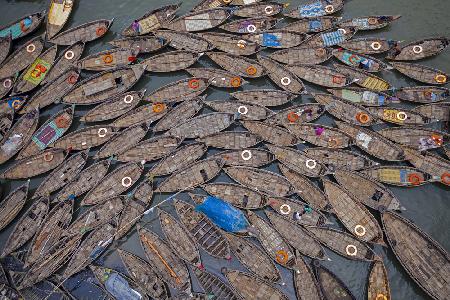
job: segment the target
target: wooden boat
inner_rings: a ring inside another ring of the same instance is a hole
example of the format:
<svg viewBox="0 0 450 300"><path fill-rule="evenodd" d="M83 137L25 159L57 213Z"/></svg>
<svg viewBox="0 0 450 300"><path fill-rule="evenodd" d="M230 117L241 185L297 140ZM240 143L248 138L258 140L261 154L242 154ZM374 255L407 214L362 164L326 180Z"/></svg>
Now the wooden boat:
<svg viewBox="0 0 450 300"><path fill-rule="evenodd" d="M377 221L365 207L346 190L340 186L328 180L323 180L324 189L335 214L344 226L350 232L358 239L364 242L376 243L377 244L384 245L382 231Z"/></svg>
<svg viewBox="0 0 450 300"><path fill-rule="evenodd" d="M196 210L194 206L183 201L175 199L174 204L177 214L181 222L187 231L189 231L191 235L198 245L213 257L220 258L230 259L230 250L227 239L223 235L221 230L211 221L204 215Z"/></svg>
<svg viewBox="0 0 450 300"><path fill-rule="evenodd" d="M8 36L2 37L0 37L0 64L6 59L9 54L11 50L12 42L12 38L9 34Z"/></svg>
<svg viewBox="0 0 450 300"><path fill-rule="evenodd" d="M153 166L149 172L149 176L155 177L156 176L162 176L171 174L179 170L183 169L196 161L205 154L207 150L207 146L202 143L191 143L176 149L161 160Z"/></svg>
<svg viewBox="0 0 450 300"><path fill-rule="evenodd" d="M209 157L219 158L225 163L224 166L245 166L257 168L267 165L274 161L275 158L273 154L267 150L255 148L256 149L248 148L249 149L233 150L229 150L220 152Z"/></svg>
<svg viewBox="0 0 450 300"><path fill-rule="evenodd" d="M267 196L264 194L252 189L245 186L240 185L232 183L209 183L201 186L207 193L230 203L234 206L247 210L252 209L257 209L261 208L265 206L267 202Z"/></svg>
<svg viewBox="0 0 450 300"><path fill-rule="evenodd" d="M49 48L36 58L32 64L24 71L22 76L18 80L14 86L13 90L13 94L22 94L30 91L37 87L42 81L46 76L48 72L52 67L56 57L57 49L56 45Z"/></svg>
<svg viewBox="0 0 450 300"><path fill-rule="evenodd" d="M63 232L64 236L70 236L75 235L82 236L86 233L100 227L114 219L118 217L124 207L125 200L125 196L116 196L108 199L96 205L89 208L81 214L78 218L74 220L64 233Z"/></svg>
<svg viewBox="0 0 450 300"><path fill-rule="evenodd" d="M310 266L306 262L296 250L296 272L294 272L294 286L297 298L299 299L322 300L322 297L319 285Z"/></svg>
<svg viewBox="0 0 450 300"><path fill-rule="evenodd" d="M189 11L192 12L196 12L204 10L213 9L213 8L222 7L227 5L230 3L226 3L222 0L201 0Z"/></svg>
<svg viewBox="0 0 450 300"><path fill-rule="evenodd" d="M45 11L37 12L20 18L4 26L0 27L0 37L6 37L11 36L11 39L14 40L24 37L30 34L36 30L41 24L45 17Z"/></svg>
<svg viewBox="0 0 450 300"><path fill-rule="evenodd" d="M328 300L335 299L337 294L340 300L357 300L352 294L345 284L334 274L329 270L322 266L318 262L314 264L314 271L318 280L322 293L323 297Z"/></svg>
<svg viewBox="0 0 450 300"><path fill-rule="evenodd" d="M95 122L104 121L114 119L121 116L136 107L143 98L146 90L145 89L138 91L132 91L116 95L112 97L108 100L96 106L92 109L85 113L85 115L80 118L80 121L88 123Z"/></svg>
<svg viewBox="0 0 450 300"><path fill-rule="evenodd" d="M155 103L167 103L180 102L193 99L203 93L208 87L210 83L207 78L198 78L194 77L194 78L183 79L170 83L155 90L146 97L146 100Z"/></svg>
<svg viewBox="0 0 450 300"><path fill-rule="evenodd" d="M317 65L326 61L331 58L331 50L327 48L323 48L319 47L318 48L310 47L304 47L300 46L294 48L284 49L276 51L268 55L268 57L278 62L290 65L298 64L313 65Z"/></svg>
<svg viewBox="0 0 450 300"><path fill-rule="evenodd" d="M342 98L348 101L365 106L383 106L401 102L395 97L383 92L378 92L362 88L346 87L344 88L339 88L327 89L327 91L337 97Z"/></svg>
<svg viewBox="0 0 450 300"><path fill-rule="evenodd" d="M329 210L329 203L323 191L314 184L305 176L293 170L282 164L278 164L278 167L282 175L284 175L294 188L296 194L300 196L303 200L313 207L318 209L325 210Z"/></svg>
<svg viewBox="0 0 450 300"><path fill-rule="evenodd" d="M4 245L1 256L3 258L5 257L25 244L28 240L32 238L39 229L41 225L49 210L49 198L41 198L33 203L31 207L25 212L16 224L10 235L8 239Z"/></svg>
<svg viewBox="0 0 450 300"><path fill-rule="evenodd" d="M194 271L200 285L203 289L208 295L213 295L216 299L231 300L237 300L242 298L235 294L234 290L227 285L219 278L208 272L203 269L196 268Z"/></svg>
<svg viewBox="0 0 450 300"><path fill-rule="evenodd" d="M294 191L294 189L287 179L280 175L266 170L248 167L240 167L236 166L234 167L229 167L224 169L227 175L240 184L248 187L260 192L275 196L280 197L291 195Z"/></svg>
<svg viewBox="0 0 450 300"><path fill-rule="evenodd" d="M209 135L215 133L219 132L227 128L234 122L235 118L233 114L217 112L215 113L210 113L201 115L187 120L168 130L165 134L168 135L185 138L201 138Z"/></svg>
<svg viewBox="0 0 450 300"><path fill-rule="evenodd" d="M173 174L160 183L156 191L161 192L171 192L187 190L197 186L203 184L216 177L221 170L224 163L221 160L212 158L213 159L205 159L200 161L194 162L188 166Z"/></svg>
<svg viewBox="0 0 450 300"><path fill-rule="evenodd" d="M237 75L224 70L213 68L190 68L185 70L190 74L195 77L203 77L208 78L211 85L216 87L233 88L237 88L243 85L249 83L241 77Z"/></svg>
<svg viewBox="0 0 450 300"><path fill-rule="evenodd" d="M293 221L300 225L312 225L317 226L329 223L324 215L318 211L314 209L307 204L303 202L299 201L292 201L290 198L272 197L268 199L268 204L274 211L288 219Z"/></svg>
<svg viewBox="0 0 450 300"><path fill-rule="evenodd" d="M448 88L443 87L427 86L416 86L414 87L404 87L397 89L393 91L393 95L401 100L415 102L424 103L437 102L445 100L450 96L450 92Z"/></svg>
<svg viewBox="0 0 450 300"><path fill-rule="evenodd" d="M154 132L158 132L168 130L187 120L197 114L203 107L204 101L207 96L198 96L186 101L184 101L173 108L169 111L157 122L153 128L152 128Z"/></svg>
<svg viewBox="0 0 450 300"><path fill-rule="evenodd" d="M315 240L321 243L338 254L348 259L354 260L367 261L372 261L374 255L372 249L368 247L365 243L360 241L350 234L349 233L332 228L326 227L308 226L304 226L305 230L314 237Z"/></svg>
<svg viewBox="0 0 450 300"><path fill-rule="evenodd" d="M302 33L298 33L286 30L284 29L274 29L265 31L261 33L256 33L247 35L244 37L257 43L262 47L273 48L277 49L290 48L298 46L306 40L309 36Z"/></svg>
<svg viewBox="0 0 450 300"><path fill-rule="evenodd" d="M0 175L0 179L22 179L31 178L45 173L54 169L60 165L64 161L66 157L68 152L63 149L50 149L42 151L38 154L16 161L13 165L8 168Z"/></svg>
<svg viewBox="0 0 450 300"><path fill-rule="evenodd" d="M366 37L362 38L353 38L350 40L340 43L338 46L348 50L363 54L378 54L383 53L388 51L394 47L398 42L393 40L376 37Z"/></svg>
<svg viewBox="0 0 450 300"><path fill-rule="evenodd" d="M283 11L284 6L283 4L274 2L259 2L237 7L233 12L234 17L235 16L247 18L251 18L263 16L273 16L278 14Z"/></svg>
<svg viewBox="0 0 450 300"><path fill-rule="evenodd" d="M333 67L338 71L358 80L354 82L358 85L358 86L372 90L377 92L384 91L391 89L391 84L387 81L379 77L365 71L353 68L348 66L333 64Z"/></svg>
<svg viewBox="0 0 450 300"><path fill-rule="evenodd" d="M383 28L387 26L393 22L401 17L400 15L383 15L379 16L370 16L358 17L342 21L337 24L343 26L352 26L361 31L378 29Z"/></svg>
<svg viewBox="0 0 450 300"><path fill-rule="evenodd" d="M279 20L275 18L264 16L258 17L237 20L229 22L219 27L219 28L232 33L241 33L239 34L248 33L257 33L265 31L270 29L276 25Z"/></svg>
<svg viewBox="0 0 450 300"><path fill-rule="evenodd" d="M176 71L183 70L191 66L196 63L203 53L200 53L183 50L177 50L175 51L171 51L156 55L153 56L140 62L141 65L145 66L145 69L150 72L171 72Z"/></svg>
<svg viewBox="0 0 450 300"><path fill-rule="evenodd" d="M372 298L376 299L376 297L382 298L386 297L387 300L392 300L391 295L388 276L386 269L381 258L377 257L371 266L368 279L368 283L367 298L372 300Z"/></svg>
<svg viewBox="0 0 450 300"><path fill-rule="evenodd" d="M59 202L55 207L51 209L47 216L46 216L31 242L31 245L28 249L24 267L26 268L34 264L39 261L42 261L48 255L52 253L48 252L58 243L63 232L68 226L71 221L72 217L74 202L70 199L63 202Z"/></svg>
<svg viewBox="0 0 450 300"><path fill-rule="evenodd" d="M17 78L17 76L15 75L0 79L0 98L2 98L6 96L10 91L12 89Z"/></svg>
<svg viewBox="0 0 450 300"><path fill-rule="evenodd" d="M140 177L143 171L143 166L134 162L130 162L120 166L115 169L105 177L92 189L88 193L81 202L81 205L90 205L97 204L108 198L116 196L128 190Z"/></svg>
<svg viewBox="0 0 450 300"><path fill-rule="evenodd" d="M349 150L336 149L332 149L323 147L317 147L313 148L306 148L304 151L309 157L313 157L318 161L323 164L328 168L332 170L341 169L352 171L362 170L368 168L378 165L378 163L376 163L367 157L365 156Z"/></svg>
<svg viewBox="0 0 450 300"><path fill-rule="evenodd" d="M295 267L295 257L293 251L287 243L277 231L267 222L256 214L249 210L247 213L249 220L256 231L257 232L256 236L259 241L269 256L279 264L287 268L291 268L291 269Z"/></svg>
<svg viewBox="0 0 450 300"><path fill-rule="evenodd" d="M258 56L258 60L261 64L266 70L268 76L277 86L286 91L295 94L306 94L306 89L303 83L297 76L294 72L275 61L267 57Z"/></svg>
<svg viewBox="0 0 450 300"><path fill-rule="evenodd" d="M378 166L373 168L365 169L360 172L382 183L391 185L412 187L424 184L428 182L432 179L430 175L415 168L404 166Z"/></svg>
<svg viewBox="0 0 450 300"><path fill-rule="evenodd" d="M144 289L147 294L153 298L162 299L168 298L168 292L166 287L163 281L159 278L148 262L141 258L131 253L121 249L116 249L125 267L127 272L130 276L138 285Z"/></svg>
<svg viewBox="0 0 450 300"><path fill-rule="evenodd" d="M76 27L71 28L56 35L47 41L58 45L71 45L78 41L87 42L93 41L102 37L107 33L111 26L114 19L108 20L104 19L101 19L82 24Z"/></svg>
<svg viewBox="0 0 450 300"><path fill-rule="evenodd" d="M132 87L140 78L144 72L144 68L140 65L134 65L136 66L118 68L114 70L100 73L80 82L71 88L62 98L62 103L68 104L85 105L95 104L103 102L112 96L126 91Z"/></svg>
<svg viewBox="0 0 450 300"><path fill-rule="evenodd" d="M385 58L398 61L410 61L422 59L428 57L434 56L438 54L448 47L449 43L448 39L444 37L434 37L414 41L405 45L391 50Z"/></svg>
<svg viewBox="0 0 450 300"><path fill-rule="evenodd" d="M178 50L184 50L198 53L202 53L213 49L214 47L209 41L202 37L198 35L192 33L186 32L178 32L166 30L159 30L154 34L158 37L164 39L168 41L168 45Z"/></svg>
<svg viewBox="0 0 450 300"><path fill-rule="evenodd" d="M145 124L141 124L139 125L135 125L124 130L114 136L97 151L93 158L94 159L99 159L113 156L121 153L125 151L139 143L145 136L150 128Z"/></svg>
<svg viewBox="0 0 450 300"><path fill-rule="evenodd" d="M84 70L93 71L107 71L115 69L115 68L124 67L136 61L137 51L130 49L115 48L91 54L85 57L77 62L77 67Z"/></svg>
<svg viewBox="0 0 450 300"><path fill-rule="evenodd" d="M115 128L111 126L95 125L97 126L90 126L79 129L72 132L61 138L51 145L52 147L66 149L70 149L75 151L80 150L84 150L98 146L102 145L112 138L115 133Z"/></svg>
<svg viewBox="0 0 450 300"><path fill-rule="evenodd" d="M271 106L277 106L285 104L299 96L294 94L284 91L273 89L254 89L256 90L239 91L230 93L231 96L241 101L257 104L270 107Z"/></svg>
<svg viewBox="0 0 450 300"><path fill-rule="evenodd" d="M114 238L116 227L109 223L108 223L89 233L86 237L75 251L68 263L66 268L62 274L63 278L68 278L73 275L79 272L89 265L103 253L110 244Z"/></svg>
<svg viewBox="0 0 450 300"><path fill-rule="evenodd" d="M18 112L28 100L28 96L27 95L21 96L22 95L18 95L16 96L11 96L0 100L0 114L3 115L8 114L12 114Z"/></svg>
<svg viewBox="0 0 450 300"><path fill-rule="evenodd" d="M224 274L228 281L235 290L245 299L269 299L288 300L287 296L264 281L254 276L247 273L242 272L235 270L226 270Z"/></svg>
<svg viewBox="0 0 450 300"><path fill-rule="evenodd" d="M38 196L47 196L64 186L75 179L77 175L81 172L85 165L87 161L88 157L88 150L84 150L86 151L76 153L66 160L49 174L40 184L33 194L33 198L36 198Z"/></svg>
<svg viewBox="0 0 450 300"><path fill-rule="evenodd" d="M286 166L289 166L289 168L301 174L303 174L309 177L318 177L322 176L327 173L326 167L315 160L308 156L302 151L294 149L288 147L284 147L276 145L266 144L267 148L274 154L276 159Z"/></svg>
<svg viewBox="0 0 450 300"><path fill-rule="evenodd" d="M59 202L67 200L70 197L77 197L88 191L97 185L100 181L106 174L109 168L111 160L102 160L91 165L87 168L81 171L73 180L66 184L54 198L52 202Z"/></svg>
<svg viewBox="0 0 450 300"><path fill-rule="evenodd" d="M378 114L372 114L372 110L363 106L336 96L324 93L318 94L312 93L313 97L318 103L323 105L330 114L339 119L353 125L364 126L368 126L372 125L378 121Z"/></svg>
<svg viewBox="0 0 450 300"><path fill-rule="evenodd" d="M116 129L123 128L127 128L132 126L136 126L141 124L145 124L149 125L154 122L158 121L160 119L165 116L170 109L166 104L160 103L149 103L151 104L142 105L134 108L115 120L115 121L110 124Z"/></svg>
<svg viewBox="0 0 450 300"><path fill-rule="evenodd" d="M303 18L298 20L290 23L282 27L285 30L301 33L317 33L323 31L328 30L335 26L341 18L332 16L324 16L320 17Z"/></svg>
<svg viewBox="0 0 450 300"><path fill-rule="evenodd" d="M41 85L45 85L56 80L63 74L75 66L76 63L80 58L84 50L85 44L79 41L68 47L61 54L55 61L52 67L48 72L43 80L42 79Z"/></svg>
<svg viewBox="0 0 450 300"><path fill-rule="evenodd" d="M221 67L229 72L243 77L254 78L260 77L266 74L264 67L259 63L255 60L244 57L237 55L233 55L225 53L219 52L207 52L208 57Z"/></svg>
<svg viewBox="0 0 450 300"><path fill-rule="evenodd" d="M421 105L416 107L412 109L412 111L420 114L428 118L433 122L449 122L450 120L450 104L446 102L442 102L444 103L436 103Z"/></svg>
<svg viewBox="0 0 450 300"><path fill-rule="evenodd" d="M26 202L28 193L29 185L29 180L27 182L21 185L17 188L10 192L0 203L0 231L2 230L12 222L19 213L24 206Z"/></svg>
<svg viewBox="0 0 450 300"><path fill-rule="evenodd" d="M197 35L207 40L216 48L221 51L234 55L252 55L260 50L260 46L256 43L236 35L216 32L205 32L203 33L197 33Z"/></svg>
<svg viewBox="0 0 450 300"><path fill-rule="evenodd" d="M317 34L311 37L302 44L303 47L328 47L335 46L339 44L349 40L353 37L357 30L353 27L340 27L334 29L328 30Z"/></svg>
<svg viewBox="0 0 450 300"><path fill-rule="evenodd" d="M167 40L159 38L155 36L149 36L143 36L127 37L113 40L108 42L108 44L116 48L125 48L134 50L138 54L143 54L152 53L157 51L163 48L168 44Z"/></svg>
<svg viewBox="0 0 450 300"><path fill-rule="evenodd" d="M450 140L450 135L443 132L437 131L432 129L412 127L394 127L390 128L385 128L378 131L379 134L393 142L413 148L422 151L441 147Z"/></svg>
<svg viewBox="0 0 450 300"><path fill-rule="evenodd" d="M0 78L4 79L8 77L15 76L19 72L25 69L36 60L44 49L44 42L41 36L39 36L32 39L23 45L19 47L6 58L3 62L0 67ZM1 84L6 88L7 84L4 82ZM12 82L10 82L11 86L12 88Z"/></svg>
<svg viewBox="0 0 450 300"><path fill-rule="evenodd" d="M30 141L18 154L17 159L21 159L35 155L42 151L55 142L65 134L70 127L72 123L74 115L74 107L70 107L60 111L49 117L47 121L33 134Z"/></svg>
<svg viewBox="0 0 450 300"><path fill-rule="evenodd" d="M272 144L282 146L290 146L295 145L299 142L295 136L290 132L286 129L278 126L277 125L259 121L241 120L240 122L250 133L254 134L259 137L263 140Z"/></svg>
<svg viewBox="0 0 450 300"><path fill-rule="evenodd" d="M49 39L53 38L57 33L61 31L64 26L69 18L73 8L74 4L74 0L52 0L50 3L48 12L46 28L46 38Z"/></svg>
<svg viewBox="0 0 450 300"><path fill-rule="evenodd" d="M323 105L315 103L309 103L305 104L294 105L289 107L278 111L273 115L267 118L265 122L271 123L275 123L284 127L288 124L296 123L300 123L311 122L317 119L325 112L325 108Z"/></svg>
<svg viewBox="0 0 450 300"><path fill-rule="evenodd" d="M138 226L138 231L141 245L147 258L158 275L161 278L171 286L180 291L185 291L189 293L191 290L191 284L188 269L182 260L174 253L166 242L161 239L158 235L151 231L142 227Z"/></svg>
<svg viewBox="0 0 450 300"><path fill-rule="evenodd" d="M136 20L122 31L121 34L122 36L131 37L148 34L155 31L174 19L176 15L176 13L180 7L181 3L164 6L157 8L148 12L144 15Z"/></svg>
<svg viewBox="0 0 450 300"><path fill-rule="evenodd" d="M228 8L216 8L189 13L178 18L174 20L168 24L163 27L175 31L182 31L193 32L202 31L217 27L226 21L230 17L231 13Z"/></svg>
<svg viewBox="0 0 450 300"><path fill-rule="evenodd" d="M160 136L148 139L147 139L139 143L125 151L116 156L117 161L127 162L132 161L136 162L147 161L151 161L156 160L163 157L171 152L177 148L181 144L181 139L175 137L169 136Z"/></svg>
<svg viewBox="0 0 450 300"><path fill-rule="evenodd" d="M270 222L278 233L295 249L305 255L314 259L318 259L322 260L327 258L324 251L322 247L312 236L304 227L300 226L288 219L277 213L271 212L266 209L265 213L268 218Z"/></svg>
<svg viewBox="0 0 450 300"><path fill-rule="evenodd" d="M49 82L36 92L31 98L19 112L19 114L28 113L34 110L38 109L42 109L54 103L59 102L62 97L71 89L75 86L80 75L80 71L72 66L68 71L63 74L54 81Z"/></svg>
<svg viewBox="0 0 450 300"><path fill-rule="evenodd" d="M413 125L422 126L430 123L430 119L427 117L417 112L407 109L402 108L372 107L368 107L367 110L374 116L385 122L392 123L398 125L412 126Z"/></svg>
<svg viewBox="0 0 450 300"><path fill-rule="evenodd" d="M307 18L313 18L320 17L335 13L341 10L344 5L344 1L340 0L334 0L328 1L324 0L320 0L320 1L303 4L284 14L286 16L292 18L300 19Z"/></svg>
<svg viewBox="0 0 450 300"><path fill-rule="evenodd" d="M448 253L434 240L414 224L410 221L392 212L386 212L381 215L383 227L386 233L387 239L394 253L410 277L433 299L446 299L450 292L449 287L445 281L449 274L448 266L450 265ZM428 259L422 259L425 252ZM422 270L426 270L425 274Z"/></svg>
<svg viewBox="0 0 450 300"><path fill-rule="evenodd" d="M3 138L7 133L9 131L13 124L14 118L14 111L10 111L12 112L5 113L1 113L0 116L0 140L3 140Z"/></svg>
<svg viewBox="0 0 450 300"><path fill-rule="evenodd" d="M336 124L340 130L341 130L351 137L354 141L356 146L371 155L379 159L389 161L400 161L404 160L404 156L403 149L380 134L371 130L360 127L355 126L339 121L335 121Z"/></svg>
<svg viewBox="0 0 450 300"><path fill-rule="evenodd" d="M163 233L166 238L168 243L179 257L187 263L197 267L202 268L200 253L196 243L188 230L179 222L172 216L168 213L159 209L158 210L159 220L161 227Z"/></svg>
<svg viewBox="0 0 450 300"><path fill-rule="evenodd" d="M298 138L316 146L329 148L334 149L347 148L352 142L350 136L345 133L337 128L333 127L326 126L321 124L307 123L295 124L287 124L284 126Z"/></svg>
<svg viewBox="0 0 450 300"><path fill-rule="evenodd" d="M272 282L276 282L280 280L281 276L278 270L270 257L261 249L253 243L244 238L240 237L236 235L225 233L224 235L228 241L228 242L233 253L244 266L250 271L264 280Z"/></svg>
<svg viewBox="0 0 450 300"><path fill-rule="evenodd" d="M209 147L224 149L242 149L252 147L258 144L262 141L260 137L256 135L249 132L243 131L225 131L213 134L212 134L196 140L203 143Z"/></svg>
<svg viewBox="0 0 450 300"><path fill-rule="evenodd" d="M333 69L329 67L318 65L305 65L297 64L295 65L289 65L287 68L297 76L302 79L314 84L326 87L336 88L339 87L343 87L352 84L354 81L354 79Z"/></svg>
<svg viewBox="0 0 450 300"><path fill-rule="evenodd" d="M447 74L440 70L427 66L418 64L402 62L391 62L392 66L399 72L408 77L420 82L428 84L441 85L446 84L450 75Z"/></svg>
<svg viewBox="0 0 450 300"><path fill-rule="evenodd" d="M392 69L392 67L380 60L368 55L358 53L350 50L347 50L340 48L332 51L333 56L340 61L345 64L352 67L357 69L361 69L368 72L379 72L384 70L388 70Z"/></svg>

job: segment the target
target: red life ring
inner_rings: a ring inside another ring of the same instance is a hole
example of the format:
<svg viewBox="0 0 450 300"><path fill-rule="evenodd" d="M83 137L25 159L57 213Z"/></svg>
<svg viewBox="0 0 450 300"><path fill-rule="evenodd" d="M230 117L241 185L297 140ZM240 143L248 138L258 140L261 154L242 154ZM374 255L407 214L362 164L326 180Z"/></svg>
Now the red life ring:
<svg viewBox="0 0 450 300"><path fill-rule="evenodd" d="M447 185L450 185L450 173L445 173L443 174L442 174L441 178L441 182Z"/></svg>
<svg viewBox="0 0 450 300"><path fill-rule="evenodd" d="M419 176L420 175L416 173L412 173L408 175L408 182L409 182L413 185L420 185L423 179Z"/></svg>
<svg viewBox="0 0 450 300"><path fill-rule="evenodd" d="M102 26L100 28L99 26L96 30L96 35L99 37L103 36L106 32L107 31L106 27Z"/></svg>
<svg viewBox="0 0 450 300"><path fill-rule="evenodd" d="M299 118L298 114L294 112L289 112L287 116L287 119L292 123L296 122Z"/></svg>
<svg viewBox="0 0 450 300"><path fill-rule="evenodd" d="M74 75L70 75L68 78L68 83L73 84L75 84L77 81L78 77Z"/></svg>
<svg viewBox="0 0 450 300"><path fill-rule="evenodd" d="M191 79L190 81L189 79L188 86L193 89L198 89L200 85L200 84L198 79Z"/></svg>

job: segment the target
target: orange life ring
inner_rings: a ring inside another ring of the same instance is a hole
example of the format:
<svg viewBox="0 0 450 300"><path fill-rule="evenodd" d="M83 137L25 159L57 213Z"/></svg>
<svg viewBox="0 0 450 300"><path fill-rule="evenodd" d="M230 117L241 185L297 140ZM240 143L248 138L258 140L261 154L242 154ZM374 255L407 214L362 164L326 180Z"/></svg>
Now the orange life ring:
<svg viewBox="0 0 450 300"><path fill-rule="evenodd" d="M331 148L336 148L339 144L337 139L335 138L329 138L328 141L328 147Z"/></svg>
<svg viewBox="0 0 450 300"><path fill-rule="evenodd" d="M58 128L68 128L70 124L69 120L68 120L62 116L60 116L55 119L55 123Z"/></svg>
<svg viewBox="0 0 450 300"><path fill-rule="evenodd" d="M299 117L297 113L292 111L293 112L289 112L287 116L287 118L290 122L294 123L295 122L299 119Z"/></svg>
<svg viewBox="0 0 450 300"><path fill-rule="evenodd" d="M409 182L413 185L420 185L422 181L422 179L420 175L416 173L412 173L408 175L408 182Z"/></svg>
<svg viewBox="0 0 450 300"><path fill-rule="evenodd" d="M161 103L156 103L152 105L152 108L153 112L158 113L162 112L165 108L165 104Z"/></svg>
<svg viewBox="0 0 450 300"><path fill-rule="evenodd" d="M386 296L384 294L380 293L379 295L378 293L375 299L376 300L388 300Z"/></svg>
<svg viewBox="0 0 450 300"><path fill-rule="evenodd" d="M189 79L188 86L193 89L198 89L200 85L200 84L198 79L191 79L190 81Z"/></svg>
<svg viewBox="0 0 450 300"><path fill-rule="evenodd" d="M106 32L107 31L106 27L102 26L100 28L99 26L96 30L96 34L98 37L103 36Z"/></svg>
<svg viewBox="0 0 450 300"><path fill-rule="evenodd" d="M231 79L230 83L232 87L239 87L241 84L241 78L239 77L235 77L231 78Z"/></svg>
<svg viewBox="0 0 450 300"><path fill-rule="evenodd" d="M370 120L370 118L368 114L361 112L359 112L356 116L356 118L359 122L363 124L367 124Z"/></svg>
<svg viewBox="0 0 450 300"><path fill-rule="evenodd" d="M276 253L276 261L281 264L285 264L288 260L288 253L284 250L278 250Z"/></svg>
<svg viewBox="0 0 450 300"><path fill-rule="evenodd" d="M103 59L104 63L109 64L113 62L113 60L114 60L112 55L111 54L107 54L103 56Z"/></svg>
<svg viewBox="0 0 450 300"><path fill-rule="evenodd" d="M45 160L43 161L49 162L53 160L54 156L52 153L46 152L48 153L45 153L43 159Z"/></svg>
<svg viewBox="0 0 450 300"><path fill-rule="evenodd" d="M439 74L435 76L435 80L437 83L441 83L441 84L446 82L447 81L447 77L446 76L442 74Z"/></svg>
<svg viewBox="0 0 450 300"><path fill-rule="evenodd" d="M343 84L345 81L345 77L341 76L332 76L332 83L337 84Z"/></svg>
<svg viewBox="0 0 450 300"><path fill-rule="evenodd" d="M21 108L22 104L22 101L18 99L16 99L12 101L11 106L15 111Z"/></svg>
<svg viewBox="0 0 450 300"><path fill-rule="evenodd" d="M447 185L450 185L450 173L445 173L443 174L442 174L441 178L441 182Z"/></svg>
<svg viewBox="0 0 450 300"><path fill-rule="evenodd" d="M326 50L323 48L319 48L315 50L315 55L319 57L324 56L326 54Z"/></svg>
<svg viewBox="0 0 450 300"><path fill-rule="evenodd" d="M257 72L257 68L253 66L249 66L248 68L247 66L246 73L249 75L255 75Z"/></svg>
<svg viewBox="0 0 450 300"><path fill-rule="evenodd" d="M434 132L431 136L432 139L437 145L442 146L443 142L443 136L438 134L434 134Z"/></svg>
<svg viewBox="0 0 450 300"><path fill-rule="evenodd" d="M370 25L374 25L378 23L377 18L368 18L368 22Z"/></svg>
<svg viewBox="0 0 450 300"><path fill-rule="evenodd" d="M432 91L430 90L425 90L423 93L424 95L427 99L432 97Z"/></svg>
<svg viewBox="0 0 450 300"><path fill-rule="evenodd" d="M74 75L72 75L70 76L69 77L67 81L69 82L67 83L74 84L77 82L78 77Z"/></svg>

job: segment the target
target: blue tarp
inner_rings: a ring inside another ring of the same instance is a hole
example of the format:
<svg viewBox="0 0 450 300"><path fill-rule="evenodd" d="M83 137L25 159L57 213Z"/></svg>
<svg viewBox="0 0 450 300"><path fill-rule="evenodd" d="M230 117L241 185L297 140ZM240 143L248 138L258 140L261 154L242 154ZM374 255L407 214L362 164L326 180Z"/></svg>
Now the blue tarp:
<svg viewBox="0 0 450 300"><path fill-rule="evenodd" d="M317 17L322 16L326 14L323 6L321 1L319 1L312 3L298 6L299 14L302 17Z"/></svg>
<svg viewBox="0 0 450 300"><path fill-rule="evenodd" d="M126 279L121 276L117 273L111 273L105 283L105 287L107 291L113 295L117 300L139 300L143 297L136 291L132 289Z"/></svg>
<svg viewBox="0 0 450 300"><path fill-rule="evenodd" d="M275 47L281 46L281 44L276 35L268 33L263 33L263 39L262 46Z"/></svg>
<svg viewBox="0 0 450 300"><path fill-rule="evenodd" d="M228 232L241 232L246 230L249 225L249 223L244 214L241 210L237 209L230 204L221 199L211 196L207 196L203 203L196 206L196 210L205 214L209 218L218 226L224 230Z"/></svg>

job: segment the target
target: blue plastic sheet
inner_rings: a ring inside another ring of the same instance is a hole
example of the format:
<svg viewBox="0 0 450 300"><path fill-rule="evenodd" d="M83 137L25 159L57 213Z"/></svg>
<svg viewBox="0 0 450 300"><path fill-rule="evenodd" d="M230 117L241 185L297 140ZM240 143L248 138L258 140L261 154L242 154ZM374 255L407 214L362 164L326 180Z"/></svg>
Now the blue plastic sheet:
<svg viewBox="0 0 450 300"><path fill-rule="evenodd" d="M114 296L116 300L138 300L142 299L142 295L130 287L126 279L121 276L120 274L116 273L112 273L105 282L105 286L106 290Z"/></svg>
<svg viewBox="0 0 450 300"><path fill-rule="evenodd" d="M309 27L311 31L320 30L322 28L322 24L320 20L311 20L309 23Z"/></svg>
<svg viewBox="0 0 450 300"><path fill-rule="evenodd" d="M338 30L330 32L326 33L321 34L324 45L328 47L330 46L334 46L345 41L345 36L341 33L342 32Z"/></svg>
<svg viewBox="0 0 450 300"><path fill-rule="evenodd" d="M246 230L249 225L249 223L244 214L241 210L237 209L230 204L221 199L211 196L207 196L203 203L196 206L196 210L203 213L210 219L218 226L224 230L228 232L241 232Z"/></svg>
<svg viewBox="0 0 450 300"><path fill-rule="evenodd" d="M281 46L281 44L276 35L268 33L263 33L263 38L262 45L265 46L274 47Z"/></svg>
<svg viewBox="0 0 450 300"><path fill-rule="evenodd" d="M303 17L317 17L325 15L325 11L321 2L322 1L318 1L313 3L302 5L298 7L300 16Z"/></svg>

